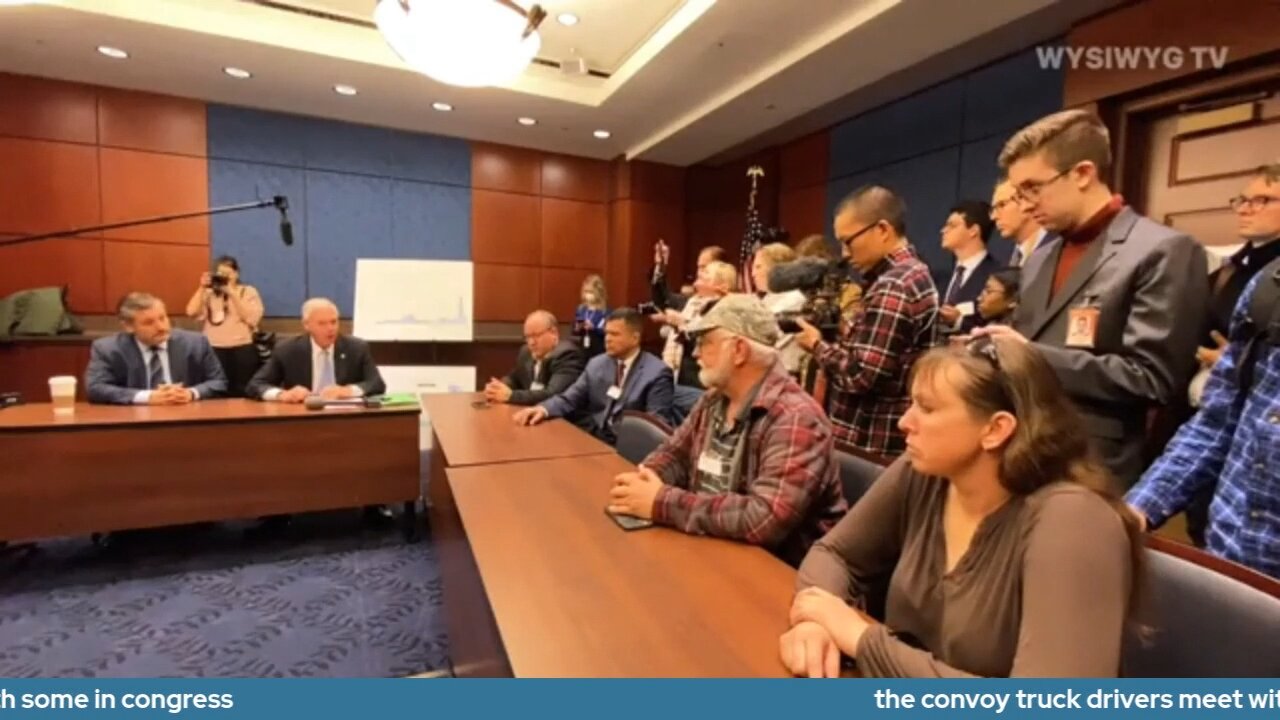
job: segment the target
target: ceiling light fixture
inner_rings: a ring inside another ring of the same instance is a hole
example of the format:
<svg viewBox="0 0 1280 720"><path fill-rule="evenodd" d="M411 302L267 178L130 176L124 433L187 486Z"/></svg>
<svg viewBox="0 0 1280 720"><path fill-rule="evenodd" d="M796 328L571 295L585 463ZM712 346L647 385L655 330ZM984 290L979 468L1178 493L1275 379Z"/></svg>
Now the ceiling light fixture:
<svg viewBox="0 0 1280 720"><path fill-rule="evenodd" d="M340 84L333 85L333 91L340 95L349 96L355 96L358 92L356 88L350 85Z"/></svg>
<svg viewBox="0 0 1280 720"><path fill-rule="evenodd" d="M578 16L572 13L566 12L558 14L557 21L562 25L568 27L572 27L578 24L580 20Z"/></svg>
<svg viewBox="0 0 1280 720"><path fill-rule="evenodd" d="M454 109L452 105L448 103L442 102L435 102L431 105L436 111L445 112L449 112Z"/></svg>
<svg viewBox="0 0 1280 720"><path fill-rule="evenodd" d="M241 79L247 79L252 77L252 73L244 69L229 66L223 68L224 73L234 78Z"/></svg>
<svg viewBox="0 0 1280 720"><path fill-rule="evenodd" d="M593 134L595 138L602 139L607 139L611 137L611 133L606 130L595 130Z"/></svg>
<svg viewBox="0 0 1280 720"><path fill-rule="evenodd" d="M537 123L537 119L530 117L521 117L516 121L520 124L524 126L535 126Z"/></svg>
<svg viewBox="0 0 1280 720"><path fill-rule="evenodd" d="M97 47L97 51L101 54L110 58L117 59L126 59L130 56L126 51L115 47L101 45Z"/></svg>
<svg viewBox="0 0 1280 720"><path fill-rule="evenodd" d="M501 85L515 79L530 63L540 48L539 26L547 14L537 3L525 10L513 0L379 0L374 13L375 23L390 46L411 68L443 83L465 87L479 87Z"/></svg>

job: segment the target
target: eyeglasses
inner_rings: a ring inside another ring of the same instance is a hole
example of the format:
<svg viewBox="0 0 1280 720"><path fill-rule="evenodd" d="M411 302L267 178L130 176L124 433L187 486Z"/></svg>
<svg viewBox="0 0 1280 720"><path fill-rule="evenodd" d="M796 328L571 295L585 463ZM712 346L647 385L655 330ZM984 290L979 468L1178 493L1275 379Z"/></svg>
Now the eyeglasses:
<svg viewBox="0 0 1280 720"><path fill-rule="evenodd" d="M847 247L860 236L880 224L881 220L877 220L858 231L850 235L843 237L838 237L837 239L841 244L842 246Z"/></svg>
<svg viewBox="0 0 1280 720"><path fill-rule="evenodd" d="M531 334L524 334L524 338L526 342L534 340L551 331L551 327L549 327Z"/></svg>
<svg viewBox="0 0 1280 720"><path fill-rule="evenodd" d="M1254 196L1246 196L1240 195L1229 199L1229 205L1233 211L1239 211L1247 206L1251 210L1255 212L1261 211L1270 203L1274 201L1280 201L1280 198L1260 195Z"/></svg>
<svg viewBox="0 0 1280 720"><path fill-rule="evenodd" d="M1032 203L1038 201L1044 188L1048 185L1064 177L1073 169L1069 168L1058 173L1052 177L1042 181L1027 181L1016 187L1013 200L1022 203Z"/></svg>
<svg viewBox="0 0 1280 720"><path fill-rule="evenodd" d="M987 335L971 338L965 345L966 350L975 356L984 358L990 362L995 370L1000 371L1002 370L997 347L991 337Z"/></svg>
<svg viewBox="0 0 1280 720"><path fill-rule="evenodd" d="M1015 195L1005 199L996 202L991 205L990 215L994 218L995 214L997 213L1005 206L1016 201L1017 197L1016 192Z"/></svg>

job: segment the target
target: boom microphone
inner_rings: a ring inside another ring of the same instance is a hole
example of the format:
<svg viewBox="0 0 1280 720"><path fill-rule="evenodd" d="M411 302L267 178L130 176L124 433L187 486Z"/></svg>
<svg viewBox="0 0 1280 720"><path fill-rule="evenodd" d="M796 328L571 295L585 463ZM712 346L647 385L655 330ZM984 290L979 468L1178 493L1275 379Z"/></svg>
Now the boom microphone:
<svg viewBox="0 0 1280 720"><path fill-rule="evenodd" d="M799 290L813 289L822 283L824 277L833 263L824 259L815 257L803 257L792 262L776 264L770 271L768 278L768 287L771 292L778 293Z"/></svg>
<svg viewBox="0 0 1280 720"><path fill-rule="evenodd" d="M279 225L281 240L285 246L292 246L294 241L292 225L287 213L288 209L288 201L286 196L278 195L273 197L273 203L280 213L280 227Z"/></svg>

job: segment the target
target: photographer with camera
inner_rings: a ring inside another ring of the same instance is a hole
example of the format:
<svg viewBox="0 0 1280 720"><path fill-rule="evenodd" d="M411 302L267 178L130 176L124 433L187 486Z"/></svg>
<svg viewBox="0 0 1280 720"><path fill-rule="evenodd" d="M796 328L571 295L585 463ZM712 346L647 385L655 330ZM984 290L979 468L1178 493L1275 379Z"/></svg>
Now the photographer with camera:
<svg viewBox="0 0 1280 720"><path fill-rule="evenodd" d="M893 191L881 186L864 186L844 198L837 207L833 230L842 247L844 255L869 284L851 324L836 341L824 341L821 330L804 318L796 320L801 329L797 342L812 353L815 362L822 368L829 381L828 409L838 440L872 453L891 458L905 451L905 437L897 424L909 405L908 378L915 360L935 343L939 298L928 268L917 256L905 237L905 204Z"/></svg>
<svg viewBox="0 0 1280 720"><path fill-rule="evenodd" d="M240 284L240 274L237 259L224 254L215 261L213 273L203 272L199 285L186 307L187 316L203 322L203 332L209 341L227 377L227 396L243 398L246 386L260 366L261 361L253 336L264 312L260 295L254 287Z"/></svg>

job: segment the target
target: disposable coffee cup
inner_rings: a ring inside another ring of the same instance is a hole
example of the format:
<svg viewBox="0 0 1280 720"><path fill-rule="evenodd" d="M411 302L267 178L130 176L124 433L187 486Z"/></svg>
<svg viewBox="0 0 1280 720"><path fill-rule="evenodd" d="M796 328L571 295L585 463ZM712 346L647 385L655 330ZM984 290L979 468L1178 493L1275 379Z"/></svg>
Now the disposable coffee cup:
<svg viewBox="0 0 1280 720"><path fill-rule="evenodd" d="M49 378L50 394L55 415L72 415L75 411L75 402L77 378L73 376L57 376Z"/></svg>

